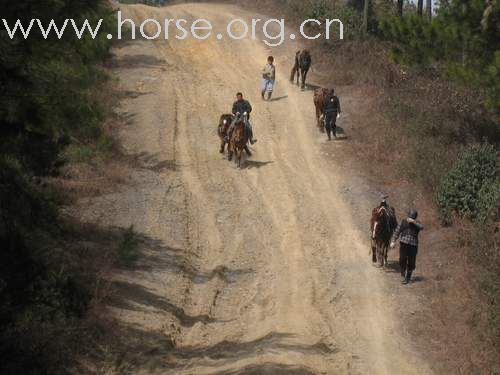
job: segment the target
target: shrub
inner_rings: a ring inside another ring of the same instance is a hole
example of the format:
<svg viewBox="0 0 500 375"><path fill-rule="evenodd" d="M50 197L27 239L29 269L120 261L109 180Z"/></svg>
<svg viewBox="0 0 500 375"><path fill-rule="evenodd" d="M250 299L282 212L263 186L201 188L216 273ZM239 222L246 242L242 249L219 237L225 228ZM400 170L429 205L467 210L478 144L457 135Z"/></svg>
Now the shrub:
<svg viewBox="0 0 500 375"><path fill-rule="evenodd" d="M439 208L440 216L443 223L450 223L451 214L455 213L462 217L477 218L492 209L498 202L497 152L492 145L486 143L484 144L476 144L468 147L460 154L458 159L454 166L443 178L436 194L436 201ZM494 189L488 188L489 185L496 186ZM496 196L497 202L494 202Z"/></svg>
<svg viewBox="0 0 500 375"><path fill-rule="evenodd" d="M498 220L500 212L499 213L500 203L500 178L497 177L492 183L485 183L480 191L479 190L478 208L479 213L478 216L479 221L483 223L488 220L494 221Z"/></svg>

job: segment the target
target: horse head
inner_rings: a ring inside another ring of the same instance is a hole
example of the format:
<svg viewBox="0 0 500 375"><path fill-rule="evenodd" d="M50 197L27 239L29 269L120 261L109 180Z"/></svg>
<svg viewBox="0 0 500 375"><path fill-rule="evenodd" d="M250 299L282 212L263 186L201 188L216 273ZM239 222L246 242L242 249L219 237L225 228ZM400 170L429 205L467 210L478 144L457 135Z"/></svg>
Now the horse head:
<svg viewBox="0 0 500 375"><path fill-rule="evenodd" d="M308 70L311 64L311 56L308 50L303 50L300 52L299 59L299 64L301 69Z"/></svg>
<svg viewBox="0 0 500 375"><path fill-rule="evenodd" d="M377 211L374 218L374 225L372 235L372 239L379 239L385 241L389 241L391 234L391 229L390 214L387 209L388 208L381 206Z"/></svg>
<svg viewBox="0 0 500 375"><path fill-rule="evenodd" d="M230 125L233 119L233 115L231 114L222 114L220 118L218 126L218 132L219 136L223 137L226 135Z"/></svg>

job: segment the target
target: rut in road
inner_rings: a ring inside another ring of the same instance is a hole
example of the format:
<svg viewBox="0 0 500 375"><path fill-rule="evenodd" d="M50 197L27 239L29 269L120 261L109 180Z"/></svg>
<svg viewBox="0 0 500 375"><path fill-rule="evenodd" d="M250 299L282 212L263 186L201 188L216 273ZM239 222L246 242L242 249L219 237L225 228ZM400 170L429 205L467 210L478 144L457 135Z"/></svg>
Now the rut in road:
<svg viewBox="0 0 500 375"><path fill-rule="evenodd" d="M134 349L124 353L115 372L191 374L251 374L430 373L428 367L413 350L394 311L394 299L383 275L371 267L365 228L359 228L342 188L349 180L349 174L335 167L334 160L325 159L320 146L326 139L316 130L311 90L302 92L286 80L298 44L290 42L271 51L261 42L249 40L233 41L204 40L137 41L128 43L117 51L118 60L136 63L117 70L126 87L140 81L145 93L140 97L124 101L122 111L134 118L120 135L127 151L141 156L148 167L136 173L132 190L86 205L89 212L101 211L106 221L121 226L133 224L144 237L147 250L137 269L118 273L115 284L120 288L120 299L112 308L116 316L129 330ZM216 127L219 116L228 111L236 91L242 91L255 107L251 117L257 142L253 156L240 171L219 154ZM138 21L148 18L208 18L217 30L233 18L249 19L257 16L234 6L197 3L156 8L139 5L122 6L123 15ZM274 101L262 102L260 98L260 70L271 52L277 57L278 82ZM356 98L343 97L340 89L346 120ZM359 207L368 208L368 202L358 201Z"/></svg>

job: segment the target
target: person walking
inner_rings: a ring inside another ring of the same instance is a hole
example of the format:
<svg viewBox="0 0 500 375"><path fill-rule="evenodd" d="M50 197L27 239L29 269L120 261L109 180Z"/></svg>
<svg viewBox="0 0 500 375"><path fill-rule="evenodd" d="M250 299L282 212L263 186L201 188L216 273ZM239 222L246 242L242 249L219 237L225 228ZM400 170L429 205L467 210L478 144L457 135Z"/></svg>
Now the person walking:
<svg viewBox="0 0 500 375"><path fill-rule="evenodd" d="M400 265L402 281L403 284L408 284L411 280L412 273L415 269L416 265L416 258L418 251L418 236L420 231L424 229L423 225L417 221L418 212L414 209L410 209L407 218L403 219L394 232L390 246L392 249L399 237L400 245L400 257L399 261Z"/></svg>
<svg viewBox="0 0 500 375"><path fill-rule="evenodd" d="M338 97L335 95L335 91L332 87L329 94L326 99L325 104L324 110L325 122L325 126L327 134L329 140L331 140L331 133L335 138L337 137L336 126L336 121L341 112L340 102Z"/></svg>
<svg viewBox="0 0 500 375"><path fill-rule="evenodd" d="M261 95L263 100L266 100L265 95L267 92L267 100L270 100L274 89L275 80L276 76L276 69L274 63L274 56L268 56L267 63L262 70L262 88Z"/></svg>

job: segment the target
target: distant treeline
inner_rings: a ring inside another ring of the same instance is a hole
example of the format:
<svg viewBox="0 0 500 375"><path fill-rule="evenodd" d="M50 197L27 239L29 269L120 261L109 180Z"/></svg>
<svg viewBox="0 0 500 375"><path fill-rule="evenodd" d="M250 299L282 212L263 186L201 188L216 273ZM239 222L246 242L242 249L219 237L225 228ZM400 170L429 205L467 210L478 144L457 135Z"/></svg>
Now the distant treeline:
<svg viewBox="0 0 500 375"><path fill-rule="evenodd" d="M482 129L485 133L479 135L488 136L492 141L498 134L498 126L500 119L500 2L496 1L472 0L453 0L440 7L435 16L431 18L423 17L416 13L409 14L404 17L390 17L381 21L381 31L383 36L394 43L393 54L397 61L409 65L435 68L444 73L446 77L465 86L480 91L485 97L485 107L489 112L492 129Z"/></svg>
<svg viewBox="0 0 500 375"><path fill-rule="evenodd" d="M60 362L58 368L52 368L48 358L57 356L64 343L63 337L73 335L74 322L84 318L92 295L90 288L65 246L65 229L59 218L59 198L45 181L48 177L57 176L65 161L64 152L69 145L96 141L102 134L103 109L99 92L107 77L99 66L107 57L110 46L105 33L94 40L88 34L80 40L69 33L59 41L53 36L46 39L34 33L26 40L22 38L9 39L3 23L0 23L0 266L0 374L21 374L62 372L64 364ZM113 23L112 14L105 0L8 0L1 3L1 17L13 25L18 19L27 25L34 17L47 24L53 19L60 24L68 17L82 22L86 19L96 24L98 19L105 19L102 30L111 30ZM64 355L53 360L59 362Z"/></svg>

